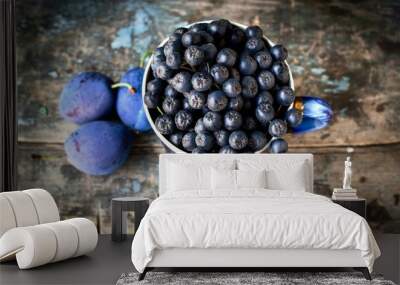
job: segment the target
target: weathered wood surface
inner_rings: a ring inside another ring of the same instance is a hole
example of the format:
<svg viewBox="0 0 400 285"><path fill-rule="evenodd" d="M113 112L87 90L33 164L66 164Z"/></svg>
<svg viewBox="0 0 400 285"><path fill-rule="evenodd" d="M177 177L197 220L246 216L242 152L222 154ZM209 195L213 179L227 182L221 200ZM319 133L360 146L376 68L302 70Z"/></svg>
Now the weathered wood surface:
<svg viewBox="0 0 400 285"><path fill-rule="evenodd" d="M62 142L75 126L63 122L57 113L58 96L64 84L77 72L87 70L97 70L109 75L116 81L126 69L139 63L140 54L149 48L153 48L178 25L203 19L225 17L244 24L258 23L273 41L285 43L290 53L289 62L294 74L297 95L315 95L328 99L335 111L334 123L324 131L289 139L291 146L326 145L362 145L400 142L400 117L397 112L400 108L399 90L400 62L399 52L400 42L399 20L395 3L375 1L351 4L334 1L324 1L320 3L297 1L261 1L255 0L243 2L232 1L127 1L76 1L29 0L20 2L18 12L18 76L20 141ZM146 136L145 143L158 144L158 140L153 136ZM43 107L47 107L48 115L44 114Z"/></svg>
<svg viewBox="0 0 400 285"><path fill-rule="evenodd" d="M113 175L104 177L92 177L82 174L67 163L62 147L63 141L76 126L65 122L58 116L58 97L64 84L77 72L93 70L102 72L117 80L123 72L139 63L140 54L156 45L177 26L199 20L223 17L245 24L259 24L273 41L284 43L290 51L289 63L293 71L297 95L315 95L326 99L332 104L335 114L332 125L323 131L300 136L288 136L290 151L315 153L316 188L319 193L328 194L331 188L340 185L347 146L354 146L355 185L368 200L372 225L400 232L400 115L400 29L399 7L396 1L367 1L351 3L347 1L280 1L276 0L224 1L188 1L72 0L64 1L42 0L25 0L17 2L18 103L19 147L19 188L42 187L49 189L55 196L64 216L87 216L96 220L99 215L103 232L109 232L109 202L112 197L122 195L142 195L155 198L157 190L157 153L164 151L154 134L136 136L133 153L127 163Z"/></svg>

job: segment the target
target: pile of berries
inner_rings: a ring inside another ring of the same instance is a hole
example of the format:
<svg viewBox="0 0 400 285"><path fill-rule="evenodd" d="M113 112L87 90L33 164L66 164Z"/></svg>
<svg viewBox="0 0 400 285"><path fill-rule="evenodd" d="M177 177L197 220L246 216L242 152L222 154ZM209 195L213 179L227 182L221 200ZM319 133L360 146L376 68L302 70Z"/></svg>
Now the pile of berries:
<svg viewBox="0 0 400 285"><path fill-rule="evenodd" d="M197 23L188 28L181 27L175 30L163 47L156 48L151 64L152 74L148 76L144 101L148 108L158 131L177 147L187 152L198 153L217 152L221 153L256 152L264 148L273 137L269 148L272 153L286 152L288 148L286 141L281 137L287 133L288 128L298 126L302 120L302 113L294 108L289 109L295 98L294 92L290 87L290 77L288 67L285 61L287 57L287 50L280 44L270 46L263 36L263 30L257 26L250 26L244 30L226 20L222 19L206 23Z"/></svg>

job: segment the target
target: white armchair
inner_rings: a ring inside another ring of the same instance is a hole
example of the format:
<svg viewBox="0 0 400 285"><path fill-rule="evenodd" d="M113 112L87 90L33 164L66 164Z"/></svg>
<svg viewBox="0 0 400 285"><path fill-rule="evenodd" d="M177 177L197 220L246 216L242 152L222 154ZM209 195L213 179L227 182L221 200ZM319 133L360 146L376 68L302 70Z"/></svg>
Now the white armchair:
<svg viewBox="0 0 400 285"><path fill-rule="evenodd" d="M84 218L77 218L60 221L59 212L54 200L50 194L45 190L41 189L29 189L31 190L8 192L0 193L0 262L16 258L18 265L20 269L26 269L86 254L95 249L98 239L97 230L93 222Z"/></svg>

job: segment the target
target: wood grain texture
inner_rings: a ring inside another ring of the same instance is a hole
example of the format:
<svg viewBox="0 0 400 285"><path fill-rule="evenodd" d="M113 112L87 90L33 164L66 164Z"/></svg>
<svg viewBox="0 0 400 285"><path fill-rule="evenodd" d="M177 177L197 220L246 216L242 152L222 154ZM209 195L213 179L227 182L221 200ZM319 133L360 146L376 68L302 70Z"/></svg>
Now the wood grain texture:
<svg viewBox="0 0 400 285"><path fill-rule="evenodd" d="M129 161L113 175L102 177L89 177L74 169L66 160L62 145L65 139L76 126L63 121L58 114L58 99L64 84L76 73L82 71L97 71L105 73L116 81L126 69L138 65L141 53L153 48L176 27L199 20L224 17L244 24L259 24L271 40L285 44L289 51L289 63L292 69L298 96L313 95L328 99L335 113L331 126L321 131L300 136L287 135L290 152L311 152L315 154L316 192L329 195L330 189L340 186L344 160L347 154L347 147L354 147L354 185L368 201L370 224L385 231L400 231L400 115L400 31L399 4L395 1L365 1L352 3L348 1L280 1L276 0L222 1L137 1L75 0L63 1L41 0L26 0L17 2L18 107L19 145L19 188L44 187L54 194L64 216L89 216L99 220L103 232L109 232L109 203L111 198L120 195L135 195L155 198L157 191L157 154L164 151L155 134L137 135Z"/></svg>

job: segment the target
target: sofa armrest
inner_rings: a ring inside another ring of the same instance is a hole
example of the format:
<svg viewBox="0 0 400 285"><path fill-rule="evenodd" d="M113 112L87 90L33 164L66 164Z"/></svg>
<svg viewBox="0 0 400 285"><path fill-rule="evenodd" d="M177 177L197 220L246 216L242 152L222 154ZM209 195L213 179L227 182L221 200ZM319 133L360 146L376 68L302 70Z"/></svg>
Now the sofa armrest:
<svg viewBox="0 0 400 285"><path fill-rule="evenodd" d="M93 222L87 219L81 218L76 218L64 221L25 227L14 228L7 231L0 239L0 261L8 260L15 256L20 269L26 269L36 267L41 265L66 259L86 254L95 249L98 239L97 229Z"/></svg>

